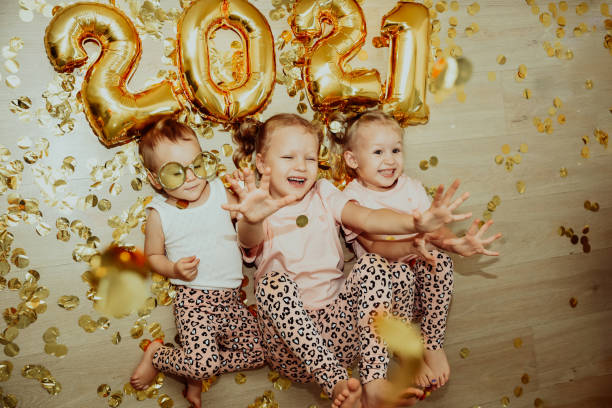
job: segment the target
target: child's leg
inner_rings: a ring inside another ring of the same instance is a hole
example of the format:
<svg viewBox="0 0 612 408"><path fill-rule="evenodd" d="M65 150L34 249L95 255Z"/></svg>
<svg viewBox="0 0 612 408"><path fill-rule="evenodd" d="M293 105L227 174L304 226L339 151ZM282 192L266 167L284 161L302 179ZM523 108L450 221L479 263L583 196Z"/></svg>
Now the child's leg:
<svg viewBox="0 0 612 408"><path fill-rule="evenodd" d="M347 371L328 348L311 318L304 308L296 284L284 274L276 272L270 272L258 282L256 293L260 325L266 349L266 357L271 367L293 380L303 382L310 381L313 377L328 395L332 396L336 384L348 381Z"/></svg>
<svg viewBox="0 0 612 408"><path fill-rule="evenodd" d="M217 339L220 351L221 359L221 364L220 373L257 368L263 366L265 362L263 350L261 342L261 335L258 328L257 319L249 312L244 304L240 301L239 288L231 291L224 291L221 295L224 303L223 312L218 315L218 323L222 330Z"/></svg>
<svg viewBox="0 0 612 408"><path fill-rule="evenodd" d="M157 370L196 380L201 380L217 374L220 368L221 360L216 342L215 335L218 329L212 308L208 307L211 303L210 297L206 291L178 286L177 295L175 302L176 323L181 345L180 347L160 347L154 355L152 363Z"/></svg>
<svg viewBox="0 0 612 408"><path fill-rule="evenodd" d="M421 323L421 330L425 345L425 362L431 371L428 376L431 381L431 385L438 387L445 384L450 373L450 368L444 351L442 347L444 342L447 317L452 296L453 282L453 263L451 258L443 252L435 251L436 260L435 265L429 264L422 259L417 259L413 267L416 277L416 297L415 306L417 315L422 316Z"/></svg>

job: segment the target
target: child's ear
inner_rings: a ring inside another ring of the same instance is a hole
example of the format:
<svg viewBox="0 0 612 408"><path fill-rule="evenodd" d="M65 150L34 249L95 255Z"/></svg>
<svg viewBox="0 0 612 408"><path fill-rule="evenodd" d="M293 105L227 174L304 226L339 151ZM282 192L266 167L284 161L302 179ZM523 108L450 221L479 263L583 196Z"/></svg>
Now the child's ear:
<svg viewBox="0 0 612 408"><path fill-rule="evenodd" d="M256 156L256 167L259 173L262 174L264 173L265 168L263 160L263 157L261 153L257 153Z"/></svg>
<svg viewBox="0 0 612 408"><path fill-rule="evenodd" d="M154 176L152 172L147 168L146 167L147 177L152 186L157 190L161 190L163 189L156 176Z"/></svg>
<svg viewBox="0 0 612 408"><path fill-rule="evenodd" d="M353 152L349 150L345 150L343 154L343 157L345 162L348 167L354 170L357 169L358 165L357 161Z"/></svg>

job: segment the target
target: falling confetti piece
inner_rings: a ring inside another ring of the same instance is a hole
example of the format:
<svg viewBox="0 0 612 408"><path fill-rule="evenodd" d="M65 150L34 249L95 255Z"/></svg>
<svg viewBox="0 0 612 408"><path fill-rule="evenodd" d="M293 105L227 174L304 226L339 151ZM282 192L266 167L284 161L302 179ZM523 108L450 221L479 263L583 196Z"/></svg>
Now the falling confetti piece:
<svg viewBox="0 0 612 408"><path fill-rule="evenodd" d="M499 65L504 65L506 63L507 59L504 55L498 55L496 60Z"/></svg>
<svg viewBox="0 0 612 408"><path fill-rule="evenodd" d="M560 170L560 176L563 178L567 177L568 173L568 172L567 168L563 167Z"/></svg>
<svg viewBox="0 0 612 408"><path fill-rule="evenodd" d="M536 398L534 401L534 407L537 408L542 408L543 406L543 400L539 398Z"/></svg>
<svg viewBox="0 0 612 408"><path fill-rule="evenodd" d="M469 356L470 352L470 350L468 348L464 347L465 348L461 348L460 353L460 357L463 359L467 358Z"/></svg>
<svg viewBox="0 0 612 408"><path fill-rule="evenodd" d="M572 308L575 308L577 306L578 302L576 298L575 297L571 297L573 298L570 298L569 303Z"/></svg>
<svg viewBox="0 0 612 408"><path fill-rule="evenodd" d="M528 384L530 380L529 374L525 373L521 376L521 382L524 384Z"/></svg>
<svg viewBox="0 0 612 408"><path fill-rule="evenodd" d="M488 80L491 81L495 81L496 79L496 72L492 71L488 72Z"/></svg>
<svg viewBox="0 0 612 408"><path fill-rule="evenodd" d="M506 396L505 396L501 398L501 403L503 407L507 407L509 405L510 401L508 397Z"/></svg>
<svg viewBox="0 0 612 408"><path fill-rule="evenodd" d="M245 374L241 373L237 373L234 379L237 384L244 384L247 380L247 378Z"/></svg>
<svg viewBox="0 0 612 408"><path fill-rule="evenodd" d="M517 398L522 396L523 392L523 388L520 386L516 386L513 392L515 396Z"/></svg>
<svg viewBox="0 0 612 408"><path fill-rule="evenodd" d="M519 194L524 194L526 188L525 183L524 181L518 181L516 184L517 192L518 190Z"/></svg>
<svg viewBox="0 0 612 408"><path fill-rule="evenodd" d="M592 80L588 79L589 80L586 80L585 84L585 88L590 90L591 89L593 88L593 84Z"/></svg>
<svg viewBox="0 0 612 408"><path fill-rule="evenodd" d="M514 347L517 348L517 349L522 347L523 342L521 338L519 337L513 340Z"/></svg>

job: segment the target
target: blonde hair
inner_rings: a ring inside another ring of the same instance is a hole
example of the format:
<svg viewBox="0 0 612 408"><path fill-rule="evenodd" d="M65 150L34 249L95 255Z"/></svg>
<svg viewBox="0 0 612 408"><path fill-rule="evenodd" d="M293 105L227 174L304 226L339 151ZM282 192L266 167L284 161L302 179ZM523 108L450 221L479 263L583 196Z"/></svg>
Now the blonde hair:
<svg viewBox="0 0 612 408"><path fill-rule="evenodd" d="M246 119L233 133L232 139L238 146L233 155L234 164L238 167L246 160L249 160L254 153L262 153L267 149L266 140L271 131L279 127L288 126L301 126L317 137L319 146L323 139L323 131L321 127L311 122L296 114L288 113L281 113L268 118L264 123L253 119Z"/></svg>
<svg viewBox="0 0 612 408"><path fill-rule="evenodd" d="M329 123L338 122L341 128L337 129L333 129L329 132L330 138L335 144L341 148L342 152L346 150L351 150L355 145L355 140L360 128L368 124L378 124L390 126L396 129L398 135L403 136L403 129L393 117L380 110L370 110L360 114L349 115L338 112L333 113L329 118ZM358 177L356 172L345 163L343 155L341 155L343 165L348 175L354 178Z"/></svg>
<svg viewBox="0 0 612 408"><path fill-rule="evenodd" d="M198 141L195 132L188 126L172 118L164 118L145 129L139 141L139 153L146 168L151 170L152 154L156 146L163 141L168 141L176 143L180 140L192 140Z"/></svg>

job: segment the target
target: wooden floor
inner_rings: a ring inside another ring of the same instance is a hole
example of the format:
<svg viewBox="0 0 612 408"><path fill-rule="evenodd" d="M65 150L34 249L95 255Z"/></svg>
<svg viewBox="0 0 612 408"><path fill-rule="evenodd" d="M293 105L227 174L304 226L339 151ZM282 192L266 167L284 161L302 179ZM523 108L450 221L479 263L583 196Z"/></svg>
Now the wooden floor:
<svg viewBox="0 0 612 408"><path fill-rule="evenodd" d="M545 28L526 1L480 0L480 10L473 17L466 11L471 1L459 1L459 10L439 12L441 44L445 48L450 16L458 17L456 42L473 65L473 75L465 87L466 102L459 102L455 94L437 104L429 94L430 123L406 129L406 171L429 186L461 178L463 190L472 193L464 208L479 217L495 194L502 200L493 214L495 232L501 231L505 237L493 246L503 254L498 258L455 258L455 289L445 345L452 368L449 384L418 405L433 407L500 407L505 396L511 407L532 407L538 397L546 407L612 408L612 148L605 149L594 137L595 128L612 133L612 55L603 45L606 32L601 5L609 2L585 1L589 11L579 16L576 11L579 1L567 1L565 37L556 38L557 23ZM86 296L88 286L79 278L88 265L73 261L72 252L81 239L75 235L67 243L56 240L55 220L61 216L85 222L105 245L113 240L107 218L124 213L136 199L153 193L149 186L134 192L129 185L133 177L126 168L119 179L124 191L116 197L108 194L109 183L94 191L86 162L93 157L103 164L119 150L106 150L97 141L80 113L75 131L59 138L51 128L20 120L6 108L15 97L30 96L34 109L45 106L41 95L54 75L41 42L48 19L35 11L33 23L21 22L18 1L4 3L0 13L2 47L15 35L24 39L24 47L18 54L20 85L16 90L0 84L3 107L0 113L0 143L11 150L11 160L21 159L25 151L17 147L17 138L28 135L34 144L41 136L50 139L49 155L41 162L58 170L65 156L75 156L77 167L59 198L71 192L80 197L94 193L113 202L109 213L94 209L65 211L45 201L27 163L18 192L24 198L37 198L51 233L41 238L32 226L22 222L8 229L16 236L11 249L24 248L31 262L25 270L14 266L5 279L18 278L23 281L27 268L40 271L40 285L49 288L48 310L14 339L20 350L16 357L0 356L14 365L9 379L0 383L3 393L16 395L19 407L106 407L110 402L95 392L104 383L120 392L141 355L140 340L129 337L135 318L111 319L109 329L87 333L77 325L79 317L86 314L99 318ZM246 373L246 383L237 385L232 374L223 375L203 397L203 407L246 407L269 389L281 408L329 407L316 385L293 385L287 390L274 390L266 368ZM353 67L375 67L386 74L387 49L373 49L371 39L377 35L381 16L396 3L389 0L362 0L368 23L367 60L353 61ZM143 44L144 55L132 84L135 90L162 68L162 40L147 38ZM21 371L26 364L42 364L63 387L59 395L49 395L36 380L23 378ZM504 144L509 144L514 155L522 142L529 148L511 172L493 162ZM58 342L68 346L68 354L61 359L45 353L42 335L51 326L59 328ZM146 322L159 322L168 341L176 334L170 307L157 307ZM264 117L296 106L299 101L288 97L283 86L278 85ZM557 233L560 225L578 232L589 224L590 254ZM167 377L158 393L170 395L176 408L185 406L181 382ZM533 123L534 116L545 120L556 96L563 102L553 117L553 134L539 133ZM548 57L542 44L559 42L574 52L572 61ZM18 293L7 288L0 290L0 311L20 304ZM71 312L56 306L60 295L78 295L80 305ZM121 407L158 407L156 398L139 402L132 396L123 396ZM213 139L201 141L207 149L229 143L229 135L217 130ZM439 165L422 172L417 164L435 154ZM285 19L270 22L276 39L288 27ZM137 227L125 241L141 246L144 238ZM267 16L273 5L267 0L251 0ZM584 134L589 136L590 158L580 157ZM514 79L520 63L527 67L527 77L520 83ZM600 204L598 213L583 209L585 199ZM477 22L480 31L467 38L465 27ZM576 38L573 28L584 22L589 31ZM6 212L9 190L0 197L0 212ZM549 11L549 2L535 1L541 12ZM517 193L516 182L525 181L525 194ZM179 2L162 1L163 8L178 7ZM110 340L119 331L122 341L115 346ZM505 66L495 62L498 55L507 56ZM164 35L172 36L172 25L166 25ZM467 222L453 227L458 232L465 230ZM557 122L558 114L565 114L566 124ZM523 98L525 88L531 89L531 99ZM459 355L464 347L470 351L465 359ZM567 178L560 177L560 168L567 168ZM575 308L570 307L570 297L578 300ZM520 382L525 373L529 378L527 385ZM517 386L523 387L520 396L514 395ZM116 0L127 11L126 1ZM2 69L2 81L10 74ZM513 344L520 337L522 347ZM592 90L584 85L591 79Z"/></svg>

